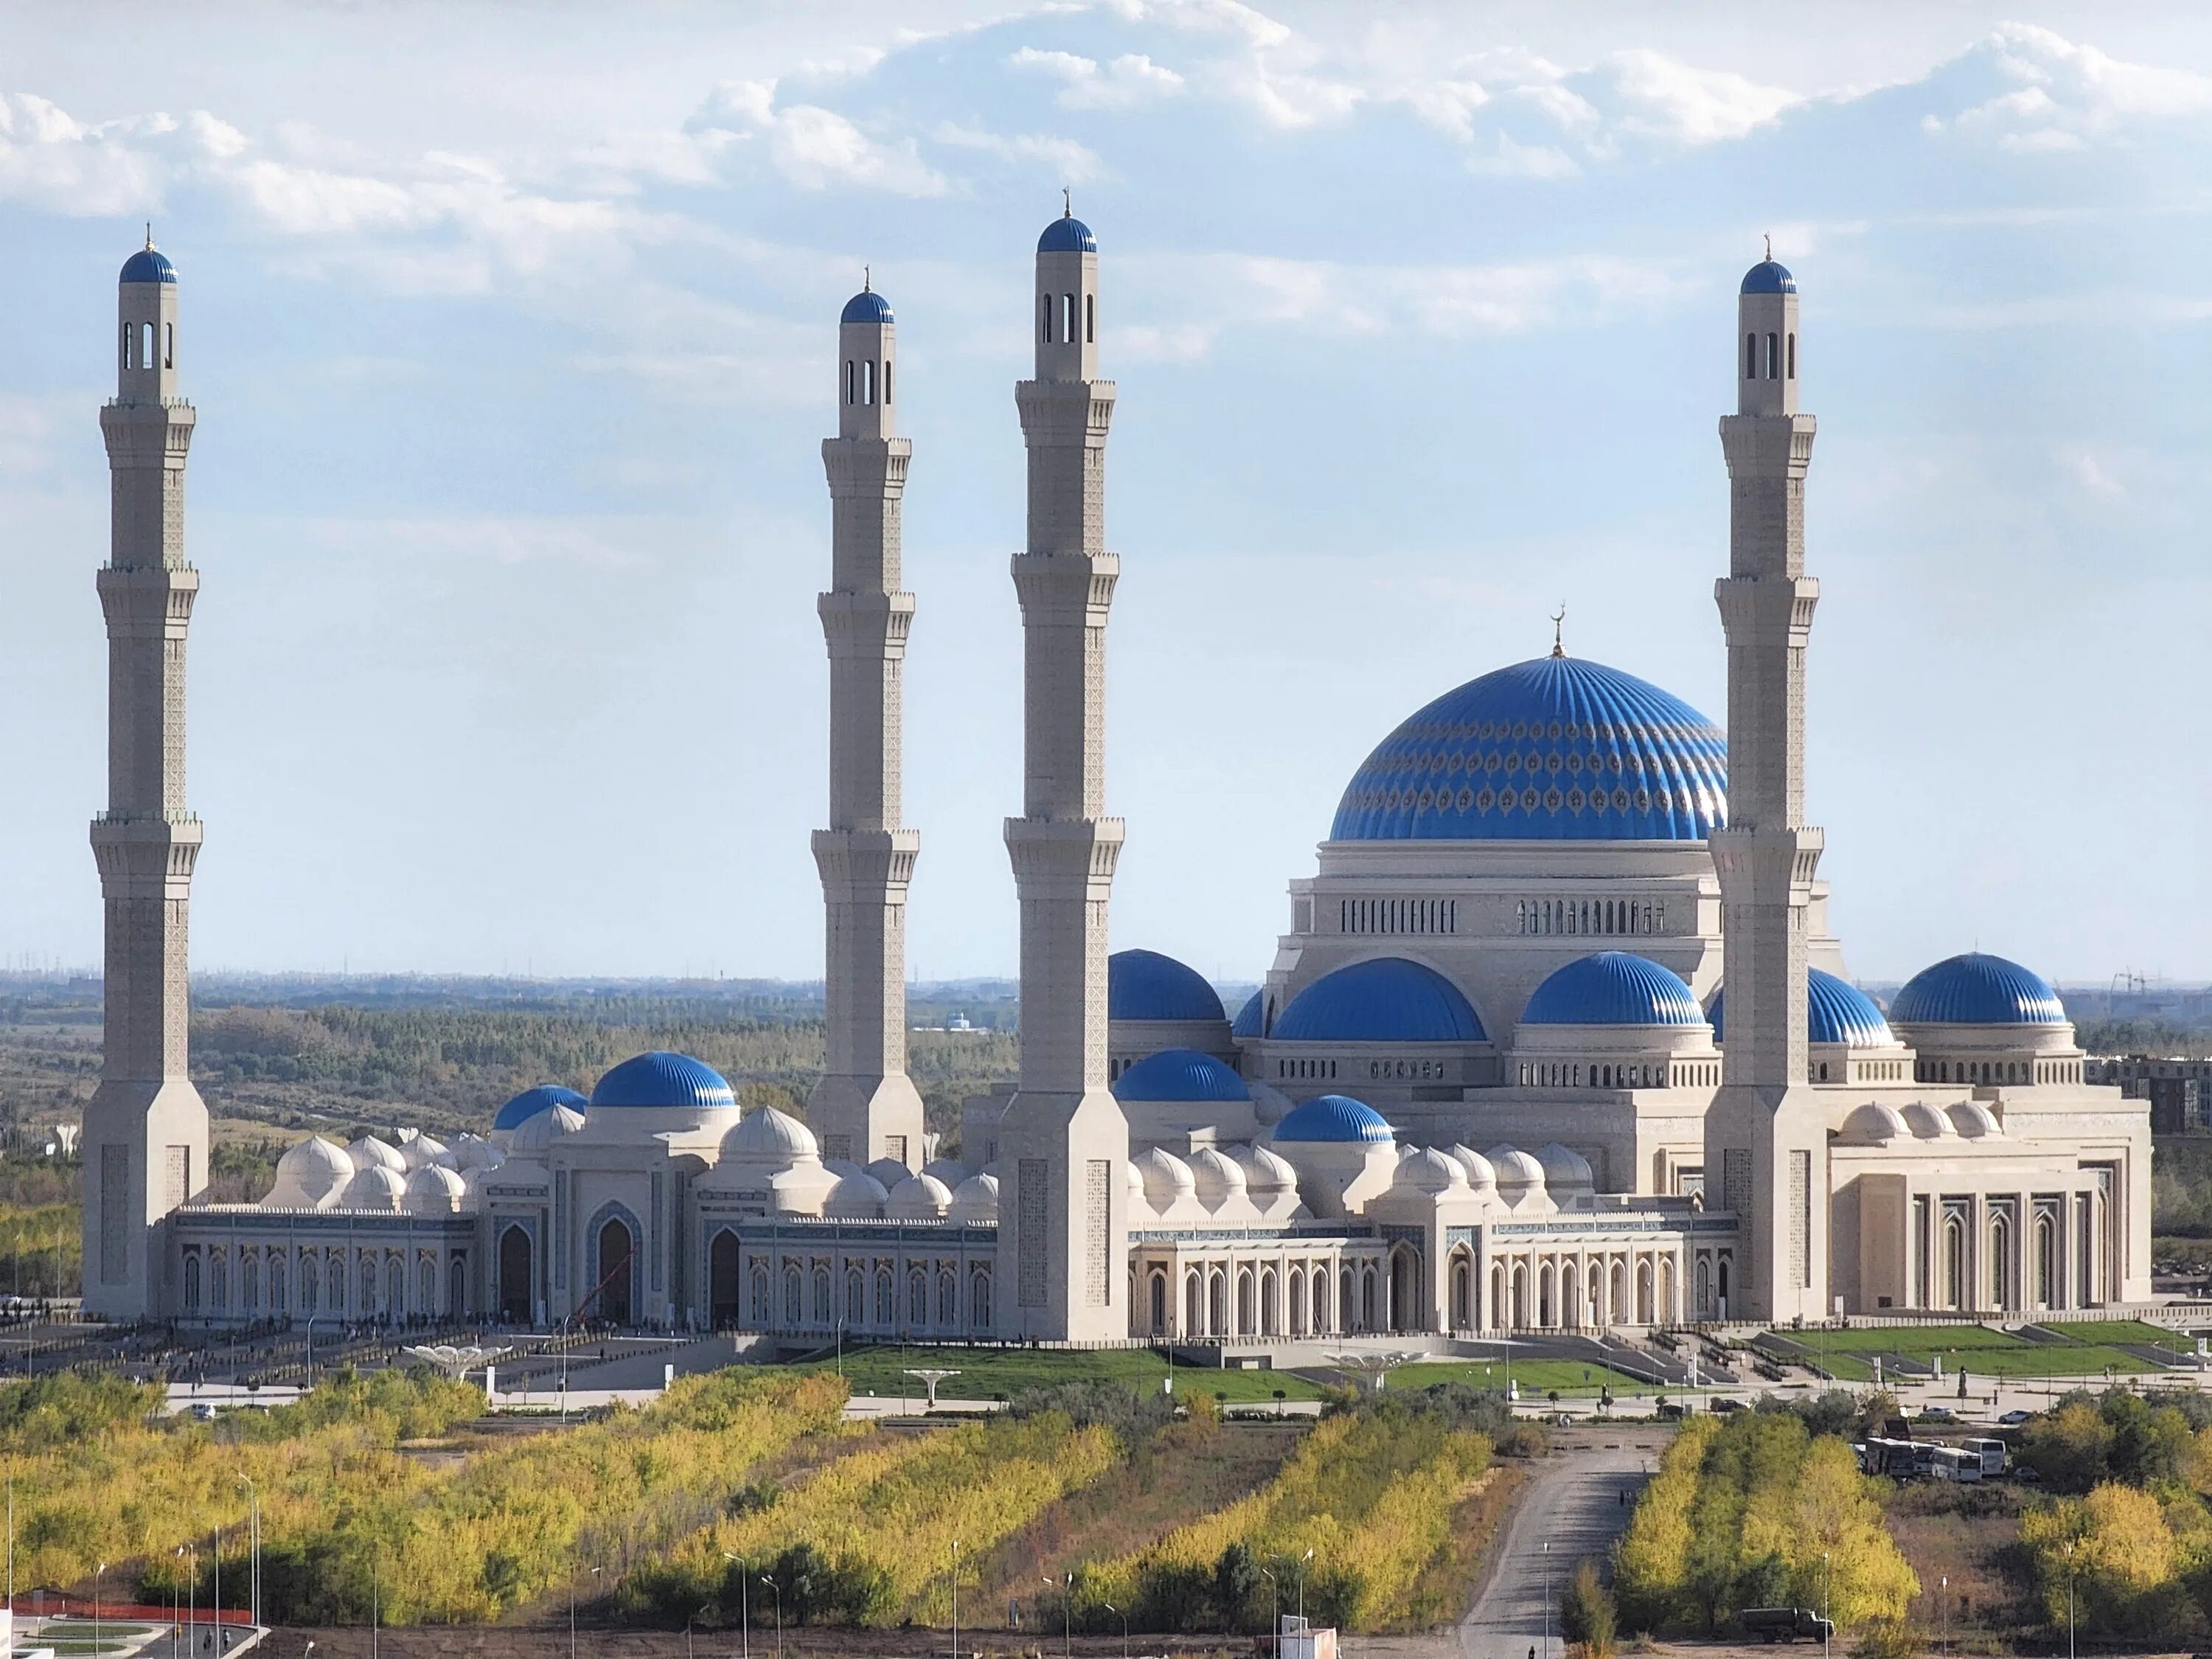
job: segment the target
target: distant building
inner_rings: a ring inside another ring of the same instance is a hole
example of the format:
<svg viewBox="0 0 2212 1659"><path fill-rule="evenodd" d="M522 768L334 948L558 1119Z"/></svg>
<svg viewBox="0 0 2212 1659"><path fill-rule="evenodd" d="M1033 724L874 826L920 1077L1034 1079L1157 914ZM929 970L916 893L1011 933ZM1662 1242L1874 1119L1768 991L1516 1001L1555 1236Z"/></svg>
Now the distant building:
<svg viewBox="0 0 2212 1659"><path fill-rule="evenodd" d="M2094 1057L2086 1061L2085 1076L2090 1083L2118 1086L2126 1098L2149 1102L2151 1131L2158 1134L2212 1133L2212 1060L2131 1055L2122 1057Z"/></svg>

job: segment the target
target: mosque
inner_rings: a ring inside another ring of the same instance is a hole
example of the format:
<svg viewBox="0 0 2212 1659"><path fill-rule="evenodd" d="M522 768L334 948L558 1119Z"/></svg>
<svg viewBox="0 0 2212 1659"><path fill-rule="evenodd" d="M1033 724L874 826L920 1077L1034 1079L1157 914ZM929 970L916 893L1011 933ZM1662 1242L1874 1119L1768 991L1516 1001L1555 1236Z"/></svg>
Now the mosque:
<svg viewBox="0 0 2212 1659"><path fill-rule="evenodd" d="M896 432L896 319L881 294L854 295L838 323L829 586L817 603L830 665L829 824L812 837L825 900L827 1069L804 1115L740 1108L727 1081L695 1058L653 1052L617 1065L586 1096L547 1085L511 1100L478 1135L301 1141L258 1203L207 1200L207 1115L186 1072L185 913L202 827L183 800L185 641L199 576L184 556L181 482L196 413L178 392L177 271L150 244L122 269L118 396L100 413L113 472L113 548L97 580L111 636L110 802L91 829L106 910L106 1058L86 1130L86 1304L112 1316L198 1320L466 1318L750 1330L811 1345L836 1332L914 1340L1218 1341L1603 1328L1919 1310L2008 1318L2148 1299L2151 1145L2146 1103L2090 1084L2059 998L2027 967L1971 952L1923 969L1884 1009L1848 981L1804 805L1804 665L1820 586L1806 572L1804 495L1815 422L1799 409L1799 292L1771 256L1742 278L1730 348L1738 408L1719 422L1732 499L1729 548L1715 591L1728 643L1728 728L1634 674L1553 651L1449 690L1385 735L1349 781L1258 991L1232 1016L1202 975L1163 954L1107 947L1111 884L1125 828L1103 802L1105 633L1120 563L1103 542L1104 456L1117 387L1100 376L1099 252L1092 232L1067 212L1045 228L1035 256L1034 374L1014 390L1030 465L1026 542L1010 566L1024 620L1024 799L1004 830L1020 901L1021 1048L1018 1082L967 1104L941 1145L905 1072L904 906L921 848L901 813L901 674L915 599L902 583L899 522L912 448Z"/></svg>

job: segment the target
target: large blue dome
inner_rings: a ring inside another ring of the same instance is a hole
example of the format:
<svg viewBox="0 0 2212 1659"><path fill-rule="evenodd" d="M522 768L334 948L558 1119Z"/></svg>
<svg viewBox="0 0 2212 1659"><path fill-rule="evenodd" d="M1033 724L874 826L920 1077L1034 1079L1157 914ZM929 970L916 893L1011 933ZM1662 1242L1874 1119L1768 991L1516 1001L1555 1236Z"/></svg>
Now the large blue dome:
<svg viewBox="0 0 2212 1659"><path fill-rule="evenodd" d="M1877 1047L1893 1044L1897 1041L1878 1006L1861 990L1832 974L1816 968L1808 969L1808 1042L1816 1044L1844 1044L1853 1047ZM1723 992L1717 992L1707 1015L1717 1042L1723 1040Z"/></svg>
<svg viewBox="0 0 2212 1659"><path fill-rule="evenodd" d="M534 1115L559 1105L580 1112L587 1107L587 1097L577 1091L559 1085L540 1085L515 1096L503 1105L495 1115L491 1125L493 1131L511 1131Z"/></svg>
<svg viewBox="0 0 2212 1659"><path fill-rule="evenodd" d="M1227 1017L1218 995L1200 974L1175 958L1149 950L1132 949L1113 953L1109 958L1109 1018L1115 1020L1158 1021L1223 1021Z"/></svg>
<svg viewBox="0 0 2212 1659"><path fill-rule="evenodd" d="M1750 268L1742 281L1739 293L1744 295L1793 294L1797 291L1794 277L1788 269L1770 258Z"/></svg>
<svg viewBox="0 0 2212 1659"><path fill-rule="evenodd" d="M734 1109L736 1103L731 1085L714 1068L691 1056L665 1051L650 1051L622 1062L601 1077L590 1097L590 1110L611 1108Z"/></svg>
<svg viewBox="0 0 2212 1659"><path fill-rule="evenodd" d="M1970 951L1926 968L1905 983L1893 1001L1890 1018L1898 1024L2058 1024L2069 1018L2056 989L2033 971L2002 957Z"/></svg>
<svg viewBox="0 0 2212 1659"><path fill-rule="evenodd" d="M1689 986L1670 969L1638 955L1607 950L1577 959L1554 971L1535 989L1521 1018L1524 1024L1543 1025L1692 1026L1705 1024L1705 1015Z"/></svg>
<svg viewBox="0 0 2212 1659"><path fill-rule="evenodd" d="M1723 732L1692 708L1641 679L1594 662L1553 655L1493 672L1447 693L1404 721L1365 760L1342 796L1330 835L1336 840L1701 840L1726 822L1726 744Z"/></svg>
<svg viewBox="0 0 2212 1659"><path fill-rule="evenodd" d="M865 289L852 297L846 304L841 315L841 324L889 324L894 321L892 310L884 297L871 289Z"/></svg>
<svg viewBox="0 0 2212 1659"><path fill-rule="evenodd" d="M1334 1094L1317 1097L1294 1107L1275 1127L1271 1139L1276 1143L1382 1143L1394 1139L1394 1133L1385 1119L1371 1107L1352 1097Z"/></svg>
<svg viewBox="0 0 2212 1659"><path fill-rule="evenodd" d="M1092 232L1083 222L1074 220L1070 213L1049 223L1040 237L1036 249L1040 253L1068 252L1097 252L1097 242Z"/></svg>
<svg viewBox="0 0 2212 1659"><path fill-rule="evenodd" d="M175 283L178 278L174 265L161 253L149 246L131 255L120 270L119 283Z"/></svg>
<svg viewBox="0 0 2212 1659"><path fill-rule="evenodd" d="M1404 958L1384 957L1358 963L1326 975L1301 990L1279 1013L1270 1036L1276 1040L1351 1042L1486 1042L1488 1037L1474 1009L1456 987L1431 968Z"/></svg>
<svg viewBox="0 0 2212 1659"><path fill-rule="evenodd" d="M1249 1099L1249 1089L1236 1071L1215 1057L1186 1048L1170 1048L1150 1055L1127 1066L1111 1085L1111 1091L1118 1100L1128 1102L1237 1102Z"/></svg>

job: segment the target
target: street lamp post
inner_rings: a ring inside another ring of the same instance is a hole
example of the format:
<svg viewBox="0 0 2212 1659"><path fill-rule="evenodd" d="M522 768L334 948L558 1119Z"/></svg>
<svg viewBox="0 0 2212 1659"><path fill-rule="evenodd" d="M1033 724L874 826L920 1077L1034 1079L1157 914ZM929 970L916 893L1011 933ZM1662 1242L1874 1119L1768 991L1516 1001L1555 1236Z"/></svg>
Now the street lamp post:
<svg viewBox="0 0 2212 1659"><path fill-rule="evenodd" d="M250 1477L240 1476L240 1483L248 1491L250 1512L249 1568L250 1616L254 1626L258 1628L261 1610L259 1567L259 1521L257 1488Z"/></svg>
<svg viewBox="0 0 2212 1659"><path fill-rule="evenodd" d="M197 1659L197 1560L196 1544L190 1540L179 1551L187 1558L186 1650L189 1659Z"/></svg>
<svg viewBox="0 0 2212 1659"><path fill-rule="evenodd" d="M724 1559L738 1565L741 1601L741 1659L749 1659L749 1568L744 1559L731 1553L724 1551Z"/></svg>
<svg viewBox="0 0 2212 1659"><path fill-rule="evenodd" d="M1280 1589L1279 1582L1275 1573L1269 1568L1262 1567L1261 1571L1263 1577L1267 1577L1271 1585L1273 1619L1270 1633L1279 1640L1280 1626Z"/></svg>
<svg viewBox="0 0 2212 1659"><path fill-rule="evenodd" d="M1063 1590L1063 1659L1067 1659L1072 1650L1072 1571L1058 1584ZM1048 1588L1055 1587L1056 1582L1047 1575L1042 1581Z"/></svg>
<svg viewBox="0 0 2212 1659"><path fill-rule="evenodd" d="M783 1652L781 1618L781 1594L780 1584L773 1578L764 1575L760 1581L771 1589L774 1599L777 1659L782 1659Z"/></svg>
<svg viewBox="0 0 2212 1659"><path fill-rule="evenodd" d="M381 1552L380 1545L373 1553L372 1561L373 1578L372 1617L372 1659L378 1659L380 1652L380 1562ZM218 1629L217 1647L220 1659L220 1610L218 1607L217 1615Z"/></svg>
<svg viewBox="0 0 2212 1659"><path fill-rule="evenodd" d="M956 1537L951 1545L951 1659L958 1659L958 1562L960 1542Z"/></svg>
<svg viewBox="0 0 2212 1659"><path fill-rule="evenodd" d="M2067 1563L2069 1607L2069 1659L2075 1659L2075 1603L2074 1567L2074 1544L2069 1540L2063 1547Z"/></svg>
<svg viewBox="0 0 2212 1659"><path fill-rule="evenodd" d="M1948 1574L1939 1578L1939 1613L1941 1623L1940 1651L1948 1659Z"/></svg>
<svg viewBox="0 0 2212 1659"><path fill-rule="evenodd" d="M1127 1659L1129 1639L1128 1617L1111 1602L1102 1603L1109 1613L1115 1613L1121 1620L1122 1627L1122 1659Z"/></svg>
<svg viewBox="0 0 2212 1659"><path fill-rule="evenodd" d="M1830 1553L1824 1550L1822 1553L1824 1571L1822 1620L1823 1659L1829 1659L1832 1626L1830 1612L1832 1571Z"/></svg>
<svg viewBox="0 0 2212 1659"><path fill-rule="evenodd" d="M1298 1615L1304 1626L1304 1593L1310 1563L1314 1555L1314 1548L1310 1547L1302 1557L1298 1578Z"/></svg>
<svg viewBox="0 0 2212 1659"><path fill-rule="evenodd" d="M1544 1634L1544 1659L1552 1659L1552 1630L1553 1613L1550 1540L1547 1540L1543 1545L1546 1580Z"/></svg>
<svg viewBox="0 0 2212 1659"><path fill-rule="evenodd" d="M94 1583L94 1650L96 1656L103 1646L100 1630L101 1620L100 1598L101 1579L108 1565L103 1561L98 1564Z"/></svg>

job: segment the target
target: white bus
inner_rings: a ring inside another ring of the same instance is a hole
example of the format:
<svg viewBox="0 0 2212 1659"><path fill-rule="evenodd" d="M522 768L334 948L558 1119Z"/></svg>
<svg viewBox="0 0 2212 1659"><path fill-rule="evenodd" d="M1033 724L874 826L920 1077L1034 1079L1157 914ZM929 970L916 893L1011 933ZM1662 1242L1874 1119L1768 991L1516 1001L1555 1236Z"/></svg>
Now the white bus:
<svg viewBox="0 0 2212 1659"><path fill-rule="evenodd" d="M1937 1480L1965 1483L1979 1482L1983 1478L1984 1467L1981 1454L1970 1449L1940 1446L1933 1449L1929 1470L1932 1478Z"/></svg>
<svg viewBox="0 0 2212 1659"><path fill-rule="evenodd" d="M1968 1437L1961 1443L1962 1450L1978 1455L1984 1477L2001 1476L2006 1473L2008 1466L2008 1446L2002 1440L1990 1437Z"/></svg>

